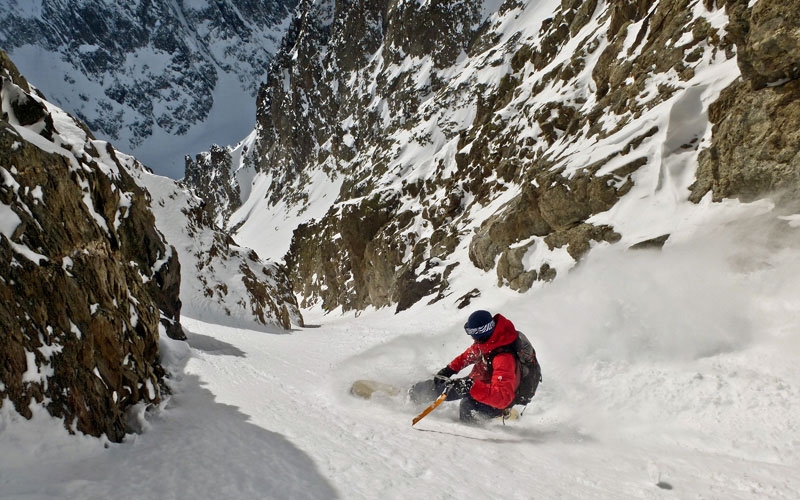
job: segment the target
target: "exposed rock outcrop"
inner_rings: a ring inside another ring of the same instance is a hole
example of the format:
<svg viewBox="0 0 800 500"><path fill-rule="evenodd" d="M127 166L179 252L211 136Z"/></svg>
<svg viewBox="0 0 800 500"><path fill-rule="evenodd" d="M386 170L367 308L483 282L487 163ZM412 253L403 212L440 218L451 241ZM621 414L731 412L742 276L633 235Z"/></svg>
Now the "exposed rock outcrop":
<svg viewBox="0 0 800 500"><path fill-rule="evenodd" d="M232 172L233 162L230 152L225 148L213 144L209 152L196 155L194 160L187 156L185 163L185 175L183 181L187 186L191 186L203 201L207 212L212 215L216 224L222 226L233 211L237 209L241 204L240 188Z"/></svg>
<svg viewBox="0 0 800 500"><path fill-rule="evenodd" d="M738 60L743 78L725 90L720 98L710 109L709 119L715 125L711 147L701 153L696 183L692 187L692 199L698 201L710 191L715 201L736 196L745 201L751 201L767 194L774 194L781 202L796 206L800 197L800 2L783 2L776 0L760 0L750 10L744 2L729 2L732 24L736 29L731 31L740 54Z"/></svg>
<svg viewBox="0 0 800 500"><path fill-rule="evenodd" d="M207 203L190 192L180 184L140 169L131 169L131 174L141 186L146 187L152 198L151 205L160 229L176 248L184 268L181 283L181 294L184 315L197 319L251 329L263 327L276 331L288 330L294 325L302 326L304 322L285 268L281 264L260 258L254 250L239 245L215 224Z"/></svg>
<svg viewBox="0 0 800 500"><path fill-rule="evenodd" d="M662 246L668 239L669 224L656 224L630 237L606 218L624 198L697 201L711 190L714 199L735 196L750 200L777 189L796 199L796 141L797 13L777 0L745 1L644 0L631 2L562 1L551 10L541 2L504 2L493 12L486 11L486 2L343 2L301 2L299 12L259 94L257 136L247 167L272 182L265 192L269 203L301 214L318 201L311 198L325 181L341 186L327 213L309 219L296 231L286 261L294 284L308 306L320 301L325 309L396 305L401 310L422 299L439 300L451 293L449 278L458 265L495 273L497 283L523 292L568 270L594 246L622 241L626 246ZM481 290L458 290L465 301ZM471 262L457 260L466 249Z"/></svg>
<svg viewBox="0 0 800 500"><path fill-rule="evenodd" d="M105 142L93 140L78 123L34 94L4 54L0 55L2 117L0 124L0 221L0 359L0 403L12 404L21 415L31 416L30 404L43 404L52 415L63 418L68 429L119 441L126 434L125 411L137 404L155 404L161 400L164 371L159 360L159 331L183 339L179 318L180 267L175 249L165 242L149 208L149 193L138 186L119 162L114 149Z"/></svg>
<svg viewBox="0 0 800 500"><path fill-rule="evenodd" d="M553 263L523 264L524 256L540 247L578 259L597 241L614 242L621 237L609 226L586 223L591 216L611 208L632 186L632 173L649 162L644 149L663 136L658 127L649 126L589 165L569 165L566 145L610 139L648 110L669 99L694 76L693 67L725 47L706 19L693 13L687 0L598 7L598 2L566 2L549 18L542 18L538 36L531 39L505 36L481 11L481 2L374 3L367 25L347 21L358 12L328 1L329 10L307 4L275 62L259 99L259 143L255 157L262 169L277 178L271 197L303 202L302 185L318 167L335 177L344 176L339 202L325 217L298 229L286 260L297 288L310 304L320 297L325 308L361 309L367 305L407 307L427 295L434 301L447 294L447 277L458 262L447 260L459 245L468 244L471 264L486 271L496 269L498 282L524 292L537 280L552 280L558 272ZM398 158L404 149L417 147L435 151L424 179L405 173L420 166ZM511 186L519 186L520 193L495 209L487 220L474 220L473 211L495 204ZM675 86L662 85L651 99L641 99L650 89L649 78L658 73L675 74ZM370 43L348 47L348 64L343 68L331 54L344 52L340 40L368 39ZM447 36L421 36L434 18L449 26ZM505 65L509 68L498 82L479 82L477 75ZM508 1L499 11L501 18L523 15L523 7ZM473 121L458 123L451 118L461 108L475 106ZM349 219L372 221L375 213L382 214L356 233L344 231ZM553 94L553 89L572 86L582 98ZM396 175L405 179L399 192L389 187ZM387 200L376 212L366 200ZM533 124L540 134L519 136ZM465 75L459 84L447 80L460 72ZM594 92L587 91L587 77L591 79ZM596 22L603 30L586 28ZM468 61L458 65L459 54ZM571 56L564 58L569 43Z"/></svg>

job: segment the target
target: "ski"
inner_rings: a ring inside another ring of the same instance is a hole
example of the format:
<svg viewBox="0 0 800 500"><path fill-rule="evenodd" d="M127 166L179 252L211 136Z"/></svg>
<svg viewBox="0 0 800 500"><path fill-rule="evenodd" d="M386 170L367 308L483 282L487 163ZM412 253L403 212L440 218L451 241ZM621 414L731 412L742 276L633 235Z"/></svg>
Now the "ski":
<svg viewBox="0 0 800 500"><path fill-rule="evenodd" d="M364 399L371 399L374 395L379 394L387 396L398 396L402 390L390 384L373 380L364 379L354 381L350 389L350 393L355 396Z"/></svg>

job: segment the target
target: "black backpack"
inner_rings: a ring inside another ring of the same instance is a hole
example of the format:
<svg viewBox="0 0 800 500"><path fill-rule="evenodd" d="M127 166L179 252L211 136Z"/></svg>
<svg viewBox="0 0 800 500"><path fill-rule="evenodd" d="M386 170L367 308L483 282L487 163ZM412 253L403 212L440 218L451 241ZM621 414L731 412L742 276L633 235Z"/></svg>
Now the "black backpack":
<svg viewBox="0 0 800 500"><path fill-rule="evenodd" d="M501 347L491 352L490 357L487 361L491 371L492 359L498 354L506 352L512 354L517 360L519 367L521 376L520 383L517 389L515 398L511 405L520 405L525 406L530 403L535 394L539 384L542 380L541 368L537 358L535 350L530 342L524 334L518 331L518 338L512 343Z"/></svg>

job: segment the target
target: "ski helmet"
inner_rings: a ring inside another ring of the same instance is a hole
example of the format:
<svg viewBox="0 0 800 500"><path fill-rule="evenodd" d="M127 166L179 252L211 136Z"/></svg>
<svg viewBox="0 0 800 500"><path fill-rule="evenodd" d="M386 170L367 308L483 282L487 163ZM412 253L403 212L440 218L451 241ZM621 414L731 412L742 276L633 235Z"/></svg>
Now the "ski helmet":
<svg viewBox="0 0 800 500"><path fill-rule="evenodd" d="M488 339L492 334L495 327L495 322L491 313L484 310L477 310L470 315L464 326L465 332L477 342L482 342Z"/></svg>

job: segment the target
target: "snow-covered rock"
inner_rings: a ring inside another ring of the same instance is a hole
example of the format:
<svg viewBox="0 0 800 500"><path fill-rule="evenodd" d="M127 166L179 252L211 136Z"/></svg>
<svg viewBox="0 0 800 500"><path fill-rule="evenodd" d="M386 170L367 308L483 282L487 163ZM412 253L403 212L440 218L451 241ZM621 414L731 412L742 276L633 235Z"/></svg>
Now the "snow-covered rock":
<svg viewBox="0 0 800 500"><path fill-rule="evenodd" d="M43 99L18 73L4 53L0 51L0 99L3 119L0 123L0 293L0 358L0 405L12 404L18 413L31 418L34 406L43 405L51 415L62 418L68 429L120 441L126 432L125 411L137 406L160 403L164 373L159 356L159 335L164 334L185 339L180 323L180 266L175 248L169 245L156 227L147 191L136 183L109 143L94 139L79 122Z"/></svg>
<svg viewBox="0 0 800 500"><path fill-rule="evenodd" d="M321 304L326 310L392 306L403 309L425 297L429 303L451 295L465 304L482 291L453 284L453 275L485 275L484 288L498 284L523 292L566 273L593 247L614 244L630 247L666 245L677 224L673 214L685 211L689 220L705 198L754 200L782 189L794 198L800 178L795 132L798 128L794 14L779 2L661 0L652 2L542 1L373 2L368 5L329 0L300 2L298 14L272 64L258 100L258 123L247 150L237 147L242 159L226 169L224 183L207 199L243 243L285 261L305 305ZM453 257L468 248L469 261Z"/></svg>
<svg viewBox="0 0 800 500"><path fill-rule="evenodd" d="M186 339L180 323L181 311L220 323L280 332L304 323L283 266L260 260L253 250L241 247L215 227L201 200L171 179L152 174L135 159L94 138L80 122L49 102L21 76L5 53L0 51L0 279L0 392L0 406L11 404L21 415L30 418L40 404L72 430L120 441L130 429L125 412L162 402L164 377L159 344L160 335Z"/></svg>

